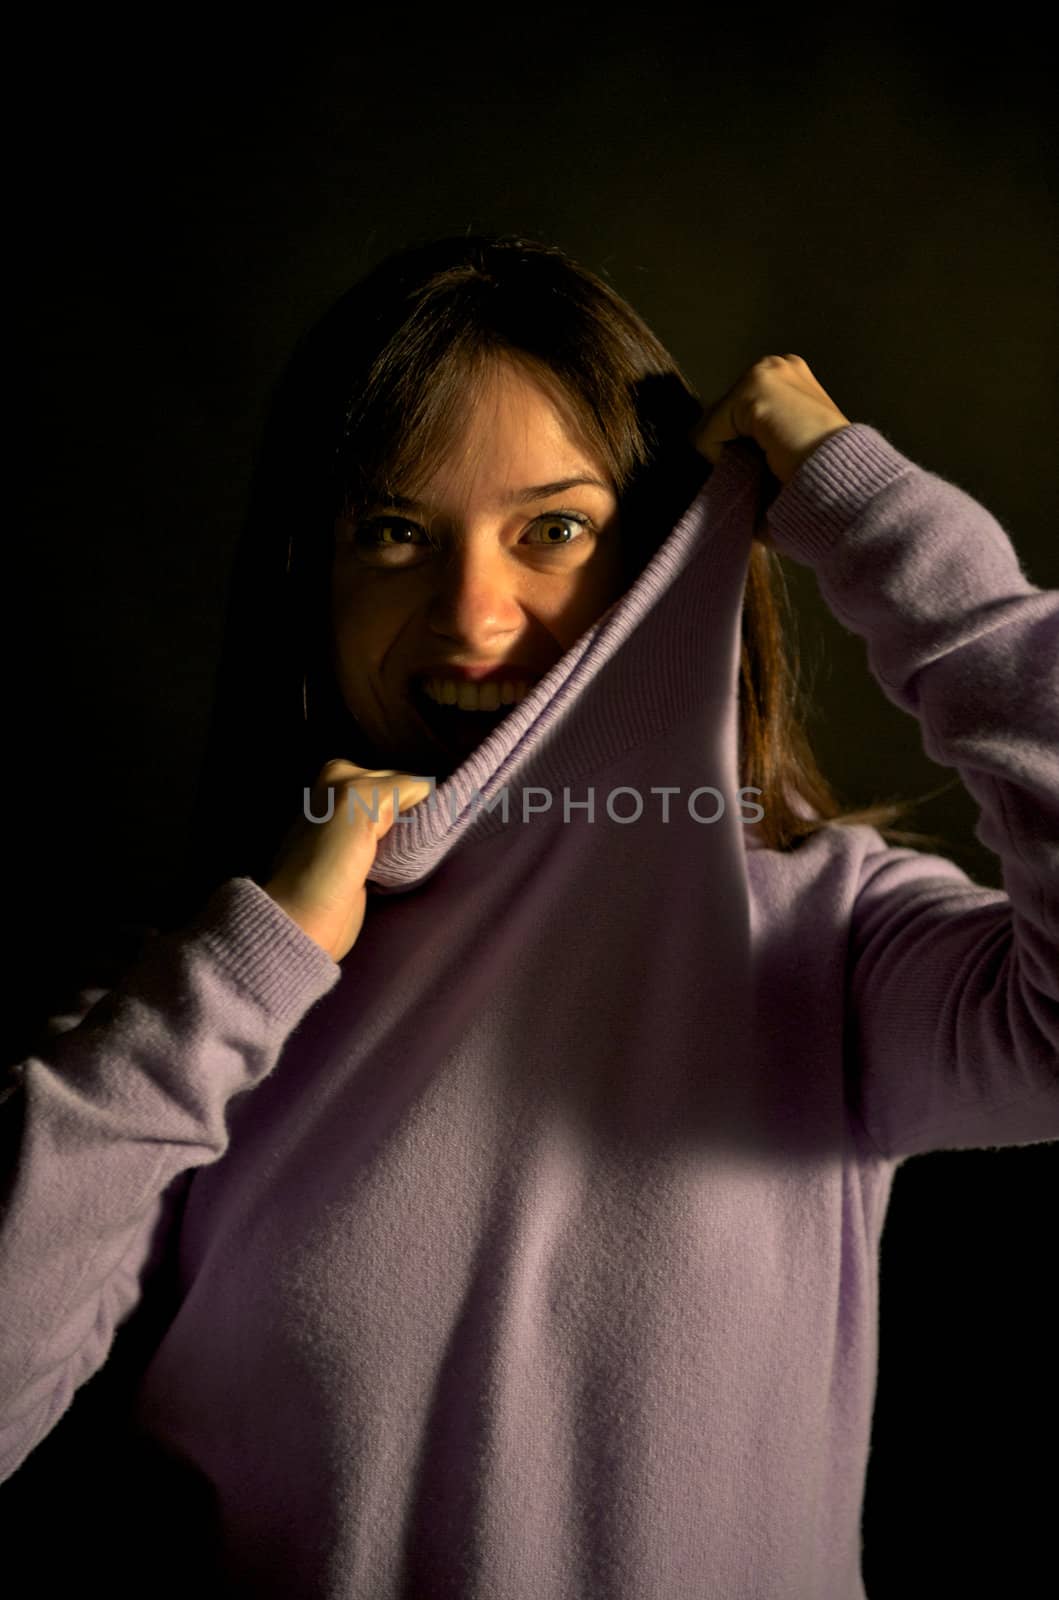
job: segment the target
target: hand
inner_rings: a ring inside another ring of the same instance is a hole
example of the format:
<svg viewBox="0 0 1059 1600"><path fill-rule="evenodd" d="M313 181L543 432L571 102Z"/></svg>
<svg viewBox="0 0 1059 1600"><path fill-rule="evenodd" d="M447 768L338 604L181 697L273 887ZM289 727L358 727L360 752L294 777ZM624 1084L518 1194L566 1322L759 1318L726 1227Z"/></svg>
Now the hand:
<svg viewBox="0 0 1059 1600"><path fill-rule="evenodd" d="M338 963L348 953L361 931L366 911L366 880L376 855L378 843L395 821L394 794L397 790L397 811L403 812L431 794L430 780L392 770L368 769L338 758L325 763L311 792L313 818L331 809L327 821L313 821L302 812L287 833L262 887L285 912ZM332 809L328 806L328 789L334 790Z"/></svg>
<svg viewBox="0 0 1059 1600"><path fill-rule="evenodd" d="M716 466L720 462L724 443L748 437L764 454L769 470L781 485L786 485L806 458L829 436L852 424L818 382L803 357L790 355L765 357L755 363L721 399L700 418L690 435L693 446ZM771 544L759 530L754 535Z"/></svg>

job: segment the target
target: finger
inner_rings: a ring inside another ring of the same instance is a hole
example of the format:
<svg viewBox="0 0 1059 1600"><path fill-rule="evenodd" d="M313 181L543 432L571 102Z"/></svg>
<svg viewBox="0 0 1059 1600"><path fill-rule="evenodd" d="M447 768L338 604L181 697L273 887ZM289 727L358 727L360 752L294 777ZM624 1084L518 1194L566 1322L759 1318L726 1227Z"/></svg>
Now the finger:
<svg viewBox="0 0 1059 1600"><path fill-rule="evenodd" d="M380 769L361 766L343 758L333 758L324 764L321 770L321 775L332 769L341 769L343 774L357 777L367 775L392 775L399 769Z"/></svg>
<svg viewBox="0 0 1059 1600"><path fill-rule="evenodd" d="M737 427L733 404L728 401L722 401L700 421L692 431L692 442L695 448L715 465L719 464L724 445L748 436Z"/></svg>

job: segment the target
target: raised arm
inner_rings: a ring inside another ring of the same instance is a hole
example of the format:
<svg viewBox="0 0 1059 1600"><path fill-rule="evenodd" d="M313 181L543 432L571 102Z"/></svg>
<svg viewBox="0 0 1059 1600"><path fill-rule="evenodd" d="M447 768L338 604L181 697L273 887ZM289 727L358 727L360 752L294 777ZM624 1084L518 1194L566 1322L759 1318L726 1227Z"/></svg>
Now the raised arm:
<svg viewBox="0 0 1059 1600"><path fill-rule="evenodd" d="M835 618L866 642L868 663L887 698L919 719L925 752L938 764L955 768L980 809L975 835L998 856L1005 890L980 887L946 858L890 847L869 828L852 922L847 977L850 1092L867 1135L883 1155L896 1158L937 1149L1017 1145L1059 1139L1059 592L1038 589L1025 577L1009 537L992 515L961 489L912 462L870 425L855 423L827 436L801 463L769 507L768 527L775 549L812 570Z"/></svg>

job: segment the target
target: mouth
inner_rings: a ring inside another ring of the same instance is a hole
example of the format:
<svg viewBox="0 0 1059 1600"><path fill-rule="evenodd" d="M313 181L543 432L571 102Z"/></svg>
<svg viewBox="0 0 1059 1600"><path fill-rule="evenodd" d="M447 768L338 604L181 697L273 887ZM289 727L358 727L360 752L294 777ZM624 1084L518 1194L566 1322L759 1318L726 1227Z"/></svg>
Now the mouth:
<svg viewBox="0 0 1059 1600"><path fill-rule="evenodd" d="M416 711L430 732L447 744L462 746L478 743L515 707L501 703L495 710L462 710L456 705L441 705L427 694L422 684L417 682L411 686L411 698Z"/></svg>

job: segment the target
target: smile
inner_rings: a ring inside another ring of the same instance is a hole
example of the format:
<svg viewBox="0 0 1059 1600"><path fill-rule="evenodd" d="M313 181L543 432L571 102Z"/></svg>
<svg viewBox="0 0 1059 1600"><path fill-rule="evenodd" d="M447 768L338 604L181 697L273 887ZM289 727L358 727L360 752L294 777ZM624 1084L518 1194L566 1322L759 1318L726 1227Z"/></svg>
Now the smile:
<svg viewBox="0 0 1059 1600"><path fill-rule="evenodd" d="M415 684L412 689L412 701L421 721L430 733L443 744L460 750L477 743L497 726L514 707L501 704L492 710L466 710L455 704L439 703L431 698L422 684Z"/></svg>
<svg viewBox="0 0 1059 1600"><path fill-rule="evenodd" d="M418 686L423 694L436 705L455 708L463 712L494 712L500 708L520 703L530 691L532 685L524 680L494 679L486 682L476 683L439 677L432 677L421 681Z"/></svg>
<svg viewBox="0 0 1059 1600"><path fill-rule="evenodd" d="M425 698L436 706L451 707L462 712L493 712L507 706L518 706L537 682L524 677L492 678L475 683L463 678L446 677L442 673L414 679L414 689L420 698Z"/></svg>

